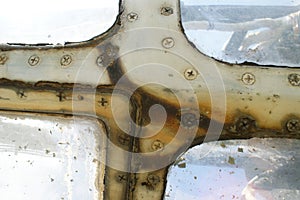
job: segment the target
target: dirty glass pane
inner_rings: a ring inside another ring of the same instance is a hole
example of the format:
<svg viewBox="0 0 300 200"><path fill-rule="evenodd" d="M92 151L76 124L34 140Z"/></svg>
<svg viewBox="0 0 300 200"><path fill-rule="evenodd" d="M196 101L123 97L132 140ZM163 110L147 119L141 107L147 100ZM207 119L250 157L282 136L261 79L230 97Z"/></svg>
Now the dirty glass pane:
<svg viewBox="0 0 300 200"><path fill-rule="evenodd" d="M40 43L63 44L66 42L78 42L90 39L108 30L115 22L118 14L119 6L119 0L41 0L9 0L2 3L0 15L0 43L24 43L33 44Z"/></svg>
<svg viewBox="0 0 300 200"><path fill-rule="evenodd" d="M104 166L99 163L100 157L104 155L105 146L100 140L104 130L96 120L88 119L78 119L54 116L17 115L0 113L0 187L1 199L26 200L55 199L60 200L64 199L81 200L103 199L103 192Z"/></svg>
<svg viewBox="0 0 300 200"><path fill-rule="evenodd" d="M262 65L272 65L281 66L300 67L300 29L299 25L300 21L300 0L200 0L181 0L181 10L183 26L188 39L195 44L198 49L203 53L218 60L230 63L239 63L250 62Z"/></svg>
<svg viewBox="0 0 300 200"><path fill-rule="evenodd" d="M213 142L194 147L182 156L169 171L165 196L165 200L183 199L196 200L213 200L217 199L230 200L291 200L300 199L300 140L278 139L252 139L248 140L242 140L218 142Z"/></svg>

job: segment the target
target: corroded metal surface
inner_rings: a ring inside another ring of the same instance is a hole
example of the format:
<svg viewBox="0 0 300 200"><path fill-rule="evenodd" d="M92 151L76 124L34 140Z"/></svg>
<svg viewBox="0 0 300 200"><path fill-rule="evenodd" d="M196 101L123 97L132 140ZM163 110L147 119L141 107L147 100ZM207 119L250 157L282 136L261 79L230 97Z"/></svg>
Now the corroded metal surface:
<svg viewBox="0 0 300 200"><path fill-rule="evenodd" d="M300 73L299 69L263 67L246 65L230 65L216 61L203 55L192 46L183 33L180 21L179 2L174 0L161 1L130 0L122 2L120 15L114 26L106 33L90 41L58 47L28 46L5 46L1 47L0 83L0 109L7 111L21 111L54 114L65 114L94 117L101 120L106 124L108 143L106 160L98 161L106 164L104 199L162 199L164 191L168 166L174 162L178 156L194 145L213 140L224 139L247 139L253 137L278 137L300 139L298 122L300 117L299 86L290 78ZM34 59L28 63L28 59L34 55L39 56L39 63Z"/></svg>

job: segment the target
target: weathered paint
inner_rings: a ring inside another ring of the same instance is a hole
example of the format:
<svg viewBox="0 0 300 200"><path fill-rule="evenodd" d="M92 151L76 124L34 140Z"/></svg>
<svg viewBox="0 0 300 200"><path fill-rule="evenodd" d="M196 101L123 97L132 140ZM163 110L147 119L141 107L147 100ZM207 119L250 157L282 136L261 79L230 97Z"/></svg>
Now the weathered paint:
<svg viewBox="0 0 300 200"><path fill-rule="evenodd" d="M188 149L184 147L191 131L196 130L196 136L190 146L203 143L210 122L225 126L219 139L245 139L253 137L279 137L300 139L300 131L292 132L287 131L286 124L290 119L300 119L299 87L292 86L289 82L288 78L290 74L300 74L299 69L275 68L268 66L261 67L248 65L229 65L214 60L205 56L196 50L187 40L182 32L180 21L178 1L167 0L163 4L158 0L149 1L133 0L127 0L121 7L122 11L114 27L106 33L89 41L77 44L69 44L63 47L39 46L26 46L14 45L1 47L1 51L10 57L1 67L0 96L0 109L7 111L23 111L37 113L81 115L94 117L103 121L106 125L109 140L124 150L139 153L153 152L152 143L158 140L166 146L173 140L178 130L186 134L187 138L176 138L173 147L161 153L159 157L149 156L148 163L140 163L138 158L123 158L124 169L134 168L138 173L126 173L107 167L105 178L105 199L162 199L164 191L168 165L155 171L147 172L153 159L174 162L177 157ZM131 95L131 89L141 85L131 97L131 119L137 124L130 124L130 120L124 115L121 123L128 126L134 137L130 136L119 128L115 121L110 103L115 86L122 76L127 80L117 89L119 101L120 116L126 106L126 101L122 98ZM162 129L154 136L147 138L139 138L140 134L152 135L154 126L145 127L141 134L139 126L144 126L151 123L148 114L149 108L155 104L161 104L166 109L168 116ZM140 66L146 63L157 63L169 66L179 74L173 74L160 72L146 73L135 73L127 74L136 66ZM198 125L191 128L181 128L180 123L182 114L193 112L200 109L200 116ZM190 88L178 81L183 77L186 70L191 68L199 71L199 76L193 80L189 80ZM221 99L212 99L207 83L213 83L216 81L214 91L226 92L225 101ZM41 62L34 68L27 67L27 61L30 56L35 54L41 56ZM144 85L151 77L159 80L167 80L170 84L168 88L152 84ZM60 59L62 55L71 55L73 59L69 67L65 69L60 67ZM256 80L253 85L245 85L241 78L246 72L255 75ZM161 45L162 39L171 36L175 41L174 47L165 50ZM161 6L167 6L174 9L174 14L167 16L161 14ZM121 158L113 151L107 150L107 162L115 162L114 158ZM139 16L135 22L127 22L127 15L131 12L135 12ZM98 67L96 61L100 55L104 55L104 67ZM92 72L94 77L103 76L98 83L89 77ZM219 73L210 73L212 68L217 69ZM180 105L176 95L182 98L182 105ZM149 177L155 176L154 181L149 181ZM87 69L87 74L80 74ZM197 99L190 98L195 94ZM144 4L148 5L146 12ZM18 70L12 71L13 66ZM212 113L213 108L217 115Z"/></svg>

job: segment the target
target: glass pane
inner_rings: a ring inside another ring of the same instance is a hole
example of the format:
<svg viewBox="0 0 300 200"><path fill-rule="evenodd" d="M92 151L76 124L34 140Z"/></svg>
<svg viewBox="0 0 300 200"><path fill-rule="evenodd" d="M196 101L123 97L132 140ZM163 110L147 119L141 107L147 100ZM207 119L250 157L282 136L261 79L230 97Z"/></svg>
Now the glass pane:
<svg viewBox="0 0 300 200"><path fill-rule="evenodd" d="M117 17L119 8L119 0L87 0L83 1L77 0L23 0L8 0L3 5L0 14L0 43L24 43L33 44L40 43L63 44L66 42L78 42L90 39L107 31L114 23Z"/></svg>
<svg viewBox="0 0 300 200"><path fill-rule="evenodd" d="M104 174L104 167L96 160L101 160L99 156L104 156L105 145L99 141L104 130L96 120L88 119L78 119L53 116L54 117L27 115L9 115L0 113L0 187L1 199L26 200L54 199L61 200L63 199L82 200L102 199L102 194ZM97 186L96 180L99 181Z"/></svg>
<svg viewBox="0 0 300 200"><path fill-rule="evenodd" d="M218 142L213 142L194 147L182 156L175 165L171 167L168 176L165 200L183 199L196 200L211 200L220 199L226 200L230 199L235 200L291 200L300 199L300 175L299 171L300 165L300 140L278 139L253 139L249 140L241 140Z"/></svg>
<svg viewBox="0 0 300 200"><path fill-rule="evenodd" d="M262 65L268 65L300 67L300 29L299 25L300 19L300 0L205 0L181 0L181 9L183 26L188 39L195 44L200 51L209 56L219 60L234 64L248 62L256 63Z"/></svg>

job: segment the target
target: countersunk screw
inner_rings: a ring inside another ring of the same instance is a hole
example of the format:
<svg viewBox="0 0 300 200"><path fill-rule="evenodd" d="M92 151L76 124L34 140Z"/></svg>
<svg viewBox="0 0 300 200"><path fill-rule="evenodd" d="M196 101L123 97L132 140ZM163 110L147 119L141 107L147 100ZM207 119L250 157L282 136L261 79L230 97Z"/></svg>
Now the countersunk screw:
<svg viewBox="0 0 300 200"><path fill-rule="evenodd" d="M97 102L103 107L107 106L109 102L104 98L102 97L100 101Z"/></svg>
<svg viewBox="0 0 300 200"><path fill-rule="evenodd" d="M118 176L117 174L117 178L118 182L125 182L127 179L127 175L123 174L119 174Z"/></svg>
<svg viewBox="0 0 300 200"><path fill-rule="evenodd" d="M195 80L197 78L198 74L198 72L194 69L187 69L186 71L185 69L184 76L187 80Z"/></svg>
<svg viewBox="0 0 300 200"><path fill-rule="evenodd" d="M132 12L128 14L127 17L127 18L129 22L133 22L137 20L138 18L138 14L133 12Z"/></svg>
<svg viewBox="0 0 300 200"><path fill-rule="evenodd" d="M128 145L130 141L130 137L126 135L120 135L118 138L119 143L123 145Z"/></svg>
<svg viewBox="0 0 300 200"><path fill-rule="evenodd" d="M236 130L237 132L246 133L250 131L251 131L251 130L254 126L255 125L255 121L254 120L247 117L243 117L239 119L236 123Z"/></svg>
<svg viewBox="0 0 300 200"><path fill-rule="evenodd" d="M28 60L29 65L31 66L35 66L40 62L40 58L36 55L32 55Z"/></svg>
<svg viewBox="0 0 300 200"><path fill-rule="evenodd" d="M19 90L17 93L18 96L20 96L18 97L22 99L28 97L24 94L26 93L22 90Z"/></svg>
<svg viewBox="0 0 300 200"><path fill-rule="evenodd" d="M0 55L0 65L4 65L8 59L8 55L7 57L5 54L1 54L3 55Z"/></svg>
<svg viewBox="0 0 300 200"><path fill-rule="evenodd" d="M66 67L66 66L70 65L72 61L72 57L69 55L63 55L63 57L62 57L60 62L62 66Z"/></svg>
<svg viewBox="0 0 300 200"><path fill-rule="evenodd" d="M160 140L157 140L153 142L151 146L154 151L157 151L163 149L164 145Z"/></svg>
<svg viewBox="0 0 300 200"><path fill-rule="evenodd" d="M242 75L242 80L244 84L249 85L253 85L256 81L256 79L254 75L250 73L246 73Z"/></svg>
<svg viewBox="0 0 300 200"><path fill-rule="evenodd" d="M169 7L163 7L161 10L161 14L165 16L169 16L173 14L174 13L173 8Z"/></svg>
<svg viewBox="0 0 300 200"><path fill-rule="evenodd" d="M292 86L300 86L300 74L290 74L288 77L289 81Z"/></svg>
<svg viewBox="0 0 300 200"><path fill-rule="evenodd" d="M196 116L195 114L191 113L187 113L183 114L181 119L182 121L183 126L189 128L196 126L199 124L199 120Z"/></svg>
<svg viewBox="0 0 300 200"><path fill-rule="evenodd" d="M173 38L171 37L166 37L168 38L164 38L162 41L162 46L167 49L169 49L175 46L175 42Z"/></svg>
<svg viewBox="0 0 300 200"><path fill-rule="evenodd" d="M152 174L151 174L149 175L148 175L147 179L148 183L152 185L153 186L157 185L160 181L160 177L156 175Z"/></svg>
<svg viewBox="0 0 300 200"><path fill-rule="evenodd" d="M298 119L292 119L288 121L286 125L288 131L291 132L295 132L300 130L300 124Z"/></svg>
<svg viewBox="0 0 300 200"><path fill-rule="evenodd" d="M102 55L98 57L96 61L96 63L99 67L103 67L104 65L103 66L104 60L104 55L103 57Z"/></svg>

